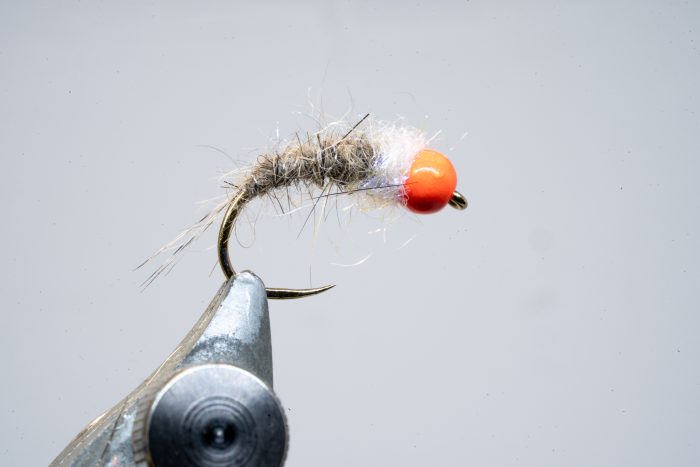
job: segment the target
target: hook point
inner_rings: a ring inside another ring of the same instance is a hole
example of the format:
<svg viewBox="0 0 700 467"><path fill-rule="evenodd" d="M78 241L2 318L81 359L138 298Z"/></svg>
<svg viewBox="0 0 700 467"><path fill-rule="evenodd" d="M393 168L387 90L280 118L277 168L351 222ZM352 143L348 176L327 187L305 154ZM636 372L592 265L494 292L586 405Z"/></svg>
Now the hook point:
<svg viewBox="0 0 700 467"><path fill-rule="evenodd" d="M269 288L266 289L268 299L295 299L320 294L336 286L334 285L327 285L318 288L302 289Z"/></svg>

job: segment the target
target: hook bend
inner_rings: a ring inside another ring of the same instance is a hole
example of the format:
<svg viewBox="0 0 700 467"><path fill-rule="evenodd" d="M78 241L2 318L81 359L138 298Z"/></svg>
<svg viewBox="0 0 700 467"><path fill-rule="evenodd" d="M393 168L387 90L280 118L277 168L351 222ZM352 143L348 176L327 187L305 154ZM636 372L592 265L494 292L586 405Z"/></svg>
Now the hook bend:
<svg viewBox="0 0 700 467"><path fill-rule="evenodd" d="M250 200L244 191L241 191L233 197L224 215L218 237L218 259L225 277L230 278L236 275L235 270L232 265L229 253L229 242L234 224L243 207ZM322 287L305 289L273 288L266 288L268 299L296 299L318 294L334 287L334 285L327 285Z"/></svg>

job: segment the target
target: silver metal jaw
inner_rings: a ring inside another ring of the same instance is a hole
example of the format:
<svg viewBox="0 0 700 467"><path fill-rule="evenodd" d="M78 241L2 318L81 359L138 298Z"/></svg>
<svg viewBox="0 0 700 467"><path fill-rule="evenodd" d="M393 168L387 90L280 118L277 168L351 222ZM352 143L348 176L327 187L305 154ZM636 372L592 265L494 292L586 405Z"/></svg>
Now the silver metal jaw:
<svg viewBox="0 0 700 467"><path fill-rule="evenodd" d="M92 466L99 465L122 466L217 466L228 465L277 467L284 463L287 445L287 427L282 406L272 390L272 356L270 326L265 286L258 277L249 272L242 272L224 283L207 309L178 346L153 374L122 401L89 424L63 451L50 466Z"/></svg>

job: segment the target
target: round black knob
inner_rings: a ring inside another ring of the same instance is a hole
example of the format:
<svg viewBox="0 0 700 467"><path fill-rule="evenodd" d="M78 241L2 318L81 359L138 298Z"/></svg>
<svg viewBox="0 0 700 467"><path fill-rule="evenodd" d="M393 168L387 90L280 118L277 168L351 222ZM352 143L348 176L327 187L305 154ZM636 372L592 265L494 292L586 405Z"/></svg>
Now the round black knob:
<svg viewBox="0 0 700 467"><path fill-rule="evenodd" d="M283 464L287 445L287 431L283 408L274 393L259 379L245 370L226 364L207 364L186 368L172 377L150 400L150 408L142 412L143 422L135 424L142 427L141 437L146 458L150 464L159 467L189 466L218 467L228 466L263 467L278 467Z"/></svg>

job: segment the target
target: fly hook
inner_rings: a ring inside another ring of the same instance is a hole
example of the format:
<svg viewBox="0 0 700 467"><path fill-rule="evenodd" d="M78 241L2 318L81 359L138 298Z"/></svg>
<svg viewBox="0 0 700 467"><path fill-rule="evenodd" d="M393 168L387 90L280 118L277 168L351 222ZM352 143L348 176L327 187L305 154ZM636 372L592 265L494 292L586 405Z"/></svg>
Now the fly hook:
<svg viewBox="0 0 700 467"><path fill-rule="evenodd" d="M236 273L231 262L228 249L229 241L235 221L245 204L250 200L250 196L244 191L241 191L232 198L223 218L218 237L218 252L219 262L224 274L228 278L234 277ZM334 287L336 285L327 285L323 287L303 289L273 288L266 288L268 299L292 299L305 297L321 293ZM457 209L462 210L467 207L467 199L460 193L455 190L448 203L453 207Z"/></svg>

